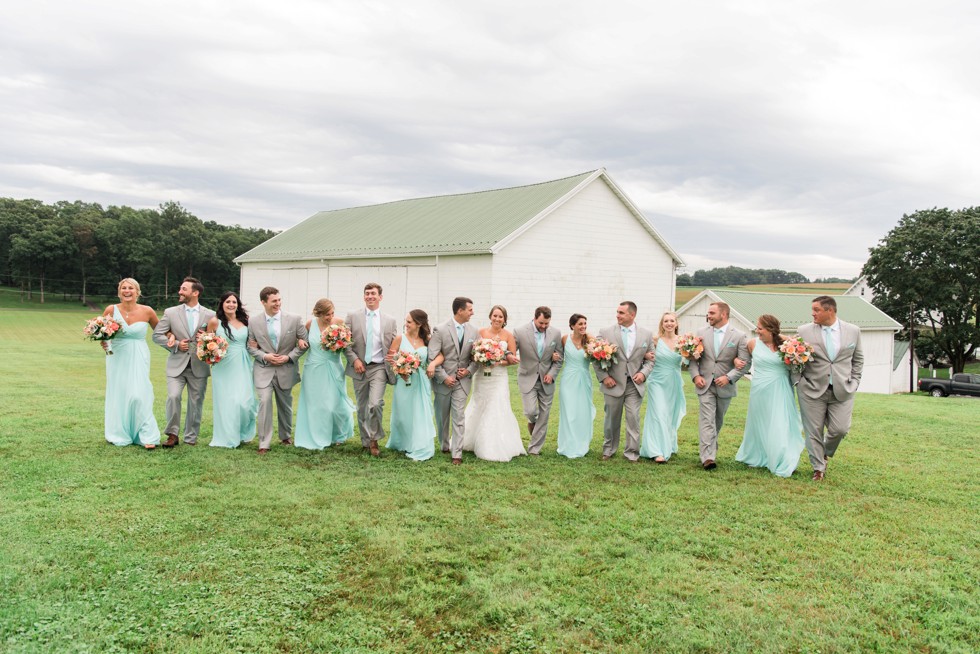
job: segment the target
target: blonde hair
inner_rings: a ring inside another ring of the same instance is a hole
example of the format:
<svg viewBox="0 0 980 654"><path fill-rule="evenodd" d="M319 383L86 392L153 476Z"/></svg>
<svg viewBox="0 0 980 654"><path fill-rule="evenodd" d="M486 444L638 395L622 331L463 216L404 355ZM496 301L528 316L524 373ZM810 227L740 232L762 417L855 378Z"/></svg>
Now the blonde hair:
<svg viewBox="0 0 980 654"><path fill-rule="evenodd" d="M322 317L335 310L335 306L331 300L324 298L320 298L315 304L312 311L313 315L319 318Z"/></svg>
<svg viewBox="0 0 980 654"><path fill-rule="evenodd" d="M674 336L679 334L679 326L677 323L677 317L676 313L672 312L665 312L661 317L658 327L658 336L661 337L665 335L664 326L664 319L668 316L673 316L675 320Z"/></svg>
<svg viewBox="0 0 980 654"><path fill-rule="evenodd" d="M139 283L133 278L128 277L121 280L117 286L117 295L123 284L128 283L135 287L137 294L137 298L142 297L141 288Z"/></svg>

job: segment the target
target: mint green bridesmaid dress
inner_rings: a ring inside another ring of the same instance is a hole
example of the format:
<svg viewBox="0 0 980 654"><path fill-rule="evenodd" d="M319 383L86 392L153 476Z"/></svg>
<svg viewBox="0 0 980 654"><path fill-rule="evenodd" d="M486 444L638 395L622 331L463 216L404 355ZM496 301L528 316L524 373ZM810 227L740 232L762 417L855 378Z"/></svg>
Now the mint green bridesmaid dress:
<svg viewBox="0 0 980 654"><path fill-rule="evenodd" d="M325 350L321 345L321 332L315 318L310 325L309 339L310 345L303 370L294 441L296 447L315 450L320 450L345 441L353 436L355 406L347 394L346 378L344 373L345 363L342 353Z"/></svg>
<svg viewBox="0 0 980 654"><path fill-rule="evenodd" d="M258 402L255 396L252 365L253 361L247 351L248 327L235 328L230 325L226 328L219 324L217 333L228 341L228 348L226 356L211 368L213 411L213 435L209 446L215 447L236 448L242 443L251 441L256 433L256 419L258 408Z"/></svg>
<svg viewBox="0 0 980 654"><path fill-rule="evenodd" d="M593 401L593 374L583 349L577 348L569 336L564 347L564 359L558 391L559 411L559 428L557 440L557 453L570 458L579 458L588 453L593 433L593 427L596 411Z"/></svg>
<svg viewBox="0 0 980 654"><path fill-rule="evenodd" d="M149 375L150 353L145 339L149 325L146 321L127 324L117 306L114 306L114 318L122 327L111 342L112 355L106 358L105 438L110 443L118 446L133 445L158 445L160 441L160 431L153 412L154 394Z"/></svg>
<svg viewBox="0 0 980 654"><path fill-rule="evenodd" d="M684 394L681 368L682 356L666 345L660 338L657 343L655 364L645 385L647 402L640 452L641 457L651 458L662 457L667 461L678 449L678 430L681 422L686 413L686 400Z"/></svg>
<svg viewBox="0 0 980 654"><path fill-rule="evenodd" d="M743 441L736 455L736 460L752 467L767 467L775 476L790 477L799 463L801 453L805 447L801 419L790 380L790 369L783 362L779 353L771 351L761 340L757 340L752 356L753 368Z"/></svg>
<svg viewBox="0 0 980 654"><path fill-rule="evenodd" d="M396 375L396 383L393 390L390 435L386 445L388 449L405 452L408 457L418 461L427 460L434 455L436 434L431 383L424 373L428 362L426 345L414 348L403 335L399 350L414 353L420 357L422 364L410 377L411 385L407 385L405 381L400 375Z"/></svg>

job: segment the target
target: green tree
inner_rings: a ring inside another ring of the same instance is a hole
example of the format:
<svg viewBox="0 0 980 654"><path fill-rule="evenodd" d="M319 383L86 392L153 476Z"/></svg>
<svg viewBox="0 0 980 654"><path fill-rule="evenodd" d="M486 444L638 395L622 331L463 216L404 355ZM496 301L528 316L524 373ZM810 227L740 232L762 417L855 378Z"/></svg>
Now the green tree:
<svg viewBox="0 0 980 654"><path fill-rule="evenodd" d="M32 215L22 231L11 238L10 247L10 256L13 261L19 263L28 280L29 296L32 291L32 282L35 277L39 280L40 300L43 304L45 300L45 282L49 272L74 255L77 250L70 226L55 215L53 208L38 202Z"/></svg>
<svg viewBox="0 0 980 654"><path fill-rule="evenodd" d="M978 305L980 301L980 206L953 211L947 208L926 210L903 216L898 225L870 250L870 256L862 271L874 292L874 304L903 324L908 324L910 313L917 324L927 326L936 345L945 355L955 372L961 372L972 353L980 344L980 325L978 321Z"/></svg>

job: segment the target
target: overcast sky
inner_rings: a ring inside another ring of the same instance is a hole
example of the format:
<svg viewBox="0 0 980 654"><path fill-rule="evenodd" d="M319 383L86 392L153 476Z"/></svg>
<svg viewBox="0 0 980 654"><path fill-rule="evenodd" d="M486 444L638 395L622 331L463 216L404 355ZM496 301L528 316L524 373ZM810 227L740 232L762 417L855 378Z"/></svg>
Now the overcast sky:
<svg viewBox="0 0 980 654"><path fill-rule="evenodd" d="M794 269L808 276L856 276L870 248L906 213L935 206L958 208L980 204L980 3L935 1L581 2L577 0L468 2L200 1L31 1L6 4L0 30L0 196L154 207L172 199L206 221L286 229L317 211L548 181L603 167L687 262L689 270L727 265Z"/></svg>

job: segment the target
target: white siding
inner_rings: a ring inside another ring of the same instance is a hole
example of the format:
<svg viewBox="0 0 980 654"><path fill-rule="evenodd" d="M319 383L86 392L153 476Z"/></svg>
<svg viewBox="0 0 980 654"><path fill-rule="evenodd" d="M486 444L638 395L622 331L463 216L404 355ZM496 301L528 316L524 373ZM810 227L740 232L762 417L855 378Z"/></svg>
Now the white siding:
<svg viewBox="0 0 980 654"><path fill-rule="evenodd" d="M683 313L678 315L678 329L681 334L689 332L694 333L706 325L706 317L708 307L713 300L709 296L705 295L698 299L695 303L688 306Z"/></svg>
<svg viewBox="0 0 980 654"><path fill-rule="evenodd" d="M896 368L892 371L891 378L891 393L908 393L910 389L909 381L910 375L912 378L912 387L913 391L917 388L918 372L918 366L914 366L910 374L909 365L910 352L906 352Z"/></svg>
<svg viewBox="0 0 980 654"><path fill-rule="evenodd" d="M459 296L468 297L473 301L475 312L472 323L479 328L488 324L487 316L491 305L491 263L492 255L477 255L439 256L437 270L437 294L435 304L423 308L429 313L430 323L436 324L449 319L452 315L452 300Z"/></svg>
<svg viewBox="0 0 980 654"><path fill-rule="evenodd" d="M597 179L567 202L504 246L493 258L493 283L491 303L507 306L511 326L530 321L537 306L546 305L552 309L554 326L568 333L568 318L574 312L588 316L592 332L615 322L616 307L622 300L631 300L638 305L637 322L654 330L662 313L674 307L674 263L669 255L601 179Z"/></svg>

